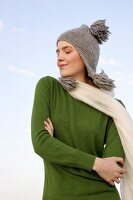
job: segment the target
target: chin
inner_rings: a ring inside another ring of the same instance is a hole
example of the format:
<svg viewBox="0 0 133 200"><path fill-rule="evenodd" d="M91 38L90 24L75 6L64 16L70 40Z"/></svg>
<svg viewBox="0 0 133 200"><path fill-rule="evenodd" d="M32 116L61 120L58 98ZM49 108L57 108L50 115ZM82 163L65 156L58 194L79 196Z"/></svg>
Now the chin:
<svg viewBox="0 0 133 200"><path fill-rule="evenodd" d="M73 75L66 73L60 73L60 76L63 78L67 77L71 77Z"/></svg>

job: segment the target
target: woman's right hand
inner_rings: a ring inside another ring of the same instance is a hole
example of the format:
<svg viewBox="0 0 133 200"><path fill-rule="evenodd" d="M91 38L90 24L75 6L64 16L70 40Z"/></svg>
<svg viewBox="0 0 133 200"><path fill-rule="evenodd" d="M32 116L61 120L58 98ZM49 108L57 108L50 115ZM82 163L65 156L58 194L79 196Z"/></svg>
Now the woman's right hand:
<svg viewBox="0 0 133 200"><path fill-rule="evenodd" d="M93 170L97 172L99 175L101 177L111 185L113 186L116 184L113 182L120 183L120 178L121 178L124 176L122 175L126 173L126 170L120 167L117 163L121 163L119 164L124 165L124 163L123 158L118 157L114 157L100 158L96 157L93 167Z"/></svg>

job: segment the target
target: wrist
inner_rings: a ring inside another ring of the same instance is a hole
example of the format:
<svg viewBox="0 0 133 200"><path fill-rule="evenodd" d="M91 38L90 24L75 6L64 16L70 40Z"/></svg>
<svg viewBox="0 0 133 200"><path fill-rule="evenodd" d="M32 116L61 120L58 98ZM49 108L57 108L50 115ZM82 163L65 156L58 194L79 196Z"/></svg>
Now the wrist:
<svg viewBox="0 0 133 200"><path fill-rule="evenodd" d="M97 172L98 171L101 164L101 161L102 159L98 157L97 156L94 162L93 168L92 169Z"/></svg>

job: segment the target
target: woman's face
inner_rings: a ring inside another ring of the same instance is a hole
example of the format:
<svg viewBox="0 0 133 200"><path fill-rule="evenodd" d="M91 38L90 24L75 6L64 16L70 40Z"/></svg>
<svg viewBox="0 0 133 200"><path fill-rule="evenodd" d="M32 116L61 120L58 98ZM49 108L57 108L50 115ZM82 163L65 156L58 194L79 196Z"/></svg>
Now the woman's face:
<svg viewBox="0 0 133 200"><path fill-rule="evenodd" d="M57 64L60 70L60 73L61 77L70 77L68 76L75 78L73 79L82 80L84 79L85 70L85 66L80 56L74 46L69 43L65 41L59 41L58 43L56 53L57 51Z"/></svg>

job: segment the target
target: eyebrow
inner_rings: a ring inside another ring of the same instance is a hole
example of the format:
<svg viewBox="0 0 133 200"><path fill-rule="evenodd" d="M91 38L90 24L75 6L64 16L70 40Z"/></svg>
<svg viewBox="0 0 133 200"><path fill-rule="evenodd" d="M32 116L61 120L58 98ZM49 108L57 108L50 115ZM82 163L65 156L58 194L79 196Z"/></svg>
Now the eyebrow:
<svg viewBox="0 0 133 200"><path fill-rule="evenodd" d="M65 46L60 49L64 49L62 50L69 48L73 48L70 46ZM59 48L58 50L57 48L56 53L59 52Z"/></svg>

